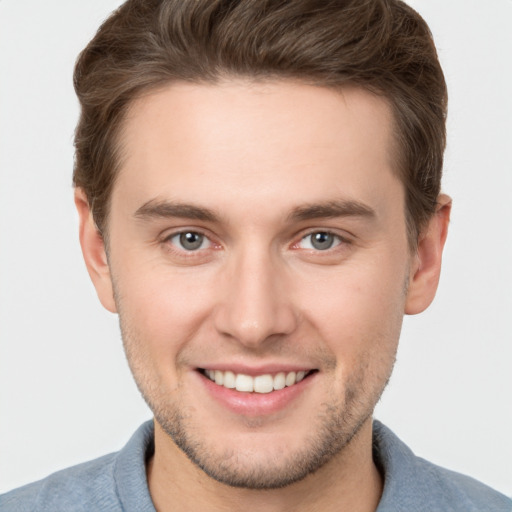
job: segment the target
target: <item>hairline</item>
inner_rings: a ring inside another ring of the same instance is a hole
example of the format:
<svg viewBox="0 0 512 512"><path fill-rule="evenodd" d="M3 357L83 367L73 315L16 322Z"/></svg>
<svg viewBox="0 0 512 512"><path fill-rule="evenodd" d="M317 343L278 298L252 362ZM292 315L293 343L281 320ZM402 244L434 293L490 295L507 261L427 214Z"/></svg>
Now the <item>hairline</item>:
<svg viewBox="0 0 512 512"><path fill-rule="evenodd" d="M101 225L96 224L97 229L107 245L109 241L109 233L108 226L112 201L112 195L120 172L124 164L125 146L123 139L128 118L136 103L144 97L148 97L168 89L177 84L188 84L202 86L219 86L232 82L243 82L253 85L269 83L293 83L328 89L340 93L347 89L356 89L363 90L385 101L389 108L391 115L391 147L388 149L392 172L399 180L403 188L404 196L404 213L406 224L406 232L410 252L416 252L418 240L424 226L416 226L414 219L408 207L408 194L404 170L406 150L399 124L398 109L390 96L380 89L361 83L354 79L340 80L331 83L319 78L297 75L288 75L276 73L270 74L250 74L232 73L220 71L217 75L187 79L181 78L168 78L155 84L145 86L131 96L122 109L121 115L112 135L111 141L114 158L114 163L111 173L112 179L104 205L104 216ZM90 205L94 216L94 205Z"/></svg>

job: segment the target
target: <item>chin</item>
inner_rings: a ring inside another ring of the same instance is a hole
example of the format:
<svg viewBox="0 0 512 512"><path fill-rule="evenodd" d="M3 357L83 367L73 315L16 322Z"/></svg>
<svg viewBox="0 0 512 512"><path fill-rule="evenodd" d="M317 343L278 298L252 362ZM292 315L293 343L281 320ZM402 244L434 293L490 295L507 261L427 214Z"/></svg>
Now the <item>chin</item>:
<svg viewBox="0 0 512 512"><path fill-rule="evenodd" d="M264 426L260 426L262 419L252 418L244 425L243 432L224 429L222 435L212 436L213 428L206 431L193 422L190 415L182 415L176 410L172 413L154 410L156 421L177 447L187 456L189 460L216 481L231 487L250 489L276 489L286 487L302 480L319 470L338 456L350 444L365 422L371 418L371 410L359 415L359 420L355 422L353 412L346 411L341 399L337 404L324 404L314 420L309 418L307 429L301 430L292 426L280 431L278 426L274 426L270 432Z"/></svg>

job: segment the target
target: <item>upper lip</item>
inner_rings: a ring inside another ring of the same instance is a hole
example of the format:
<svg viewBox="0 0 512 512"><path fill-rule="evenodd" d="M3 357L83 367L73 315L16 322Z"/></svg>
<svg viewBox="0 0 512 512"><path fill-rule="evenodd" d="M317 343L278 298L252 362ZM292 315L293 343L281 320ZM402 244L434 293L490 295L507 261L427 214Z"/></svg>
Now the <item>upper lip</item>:
<svg viewBox="0 0 512 512"><path fill-rule="evenodd" d="M285 373L302 371L306 372L317 369L314 367L302 364L282 363L273 363L261 365L250 365L227 363L206 363L203 365L199 365L197 369L225 371L230 371L236 374L242 374L250 376L255 376L267 374L276 374L281 372Z"/></svg>

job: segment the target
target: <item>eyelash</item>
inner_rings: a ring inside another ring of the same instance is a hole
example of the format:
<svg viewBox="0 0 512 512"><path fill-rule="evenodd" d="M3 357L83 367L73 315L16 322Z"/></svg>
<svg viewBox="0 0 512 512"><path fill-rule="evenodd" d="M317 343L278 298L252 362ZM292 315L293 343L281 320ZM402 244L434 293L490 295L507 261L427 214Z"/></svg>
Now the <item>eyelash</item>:
<svg viewBox="0 0 512 512"><path fill-rule="evenodd" d="M204 253L205 249L217 248L221 246L212 241L212 238L200 230L196 229L182 229L182 230L168 234L162 239L161 243L165 246L166 250L184 258L192 258ZM194 250L188 250L182 247L179 247L178 243L173 242L174 239L183 235L187 235L189 234L197 235L204 238L201 244L202 246L205 241L209 244L208 247L202 248L200 247Z"/></svg>
<svg viewBox="0 0 512 512"><path fill-rule="evenodd" d="M177 254L182 257L190 258L199 256L200 254L204 254L204 250L213 248L217 249L221 247L220 244L215 243L210 236L200 230L194 229L183 229L165 236L162 242L170 252ZM318 229L314 229L302 235L299 240L291 245L291 249L300 249L299 245L305 240L314 235L327 235L334 238L333 245L322 250L314 247L304 249L311 252L331 254L342 246L346 246L352 244L349 239L333 231ZM177 243L171 242L174 238L189 234L198 235L203 238L201 245L206 241L209 245L203 248L199 247L194 250L188 250L184 248L179 248ZM314 245L311 241L309 245Z"/></svg>
<svg viewBox="0 0 512 512"><path fill-rule="evenodd" d="M321 229L317 229L309 232L302 236L299 241L295 243L292 247L296 247L302 242L308 238L314 235L326 235L330 236L334 238L334 245L330 246L323 250L314 247L306 249L308 250L320 253L325 253L329 254L336 250L339 246L344 245L349 245L351 242L347 238L327 229L323 230ZM314 245L311 241L309 245Z"/></svg>

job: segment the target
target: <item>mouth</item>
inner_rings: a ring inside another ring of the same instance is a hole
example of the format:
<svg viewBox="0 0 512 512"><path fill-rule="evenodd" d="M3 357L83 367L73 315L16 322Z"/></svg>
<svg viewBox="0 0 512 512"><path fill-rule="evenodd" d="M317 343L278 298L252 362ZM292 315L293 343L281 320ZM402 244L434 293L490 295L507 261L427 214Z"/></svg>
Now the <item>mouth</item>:
<svg viewBox="0 0 512 512"><path fill-rule="evenodd" d="M241 373L235 373L229 370L224 371L220 370L204 369L197 369L202 375L219 386L245 393L255 393L266 394L281 390L285 388L294 386L318 371L314 369L306 371L302 370L285 372L270 373L253 376Z"/></svg>

